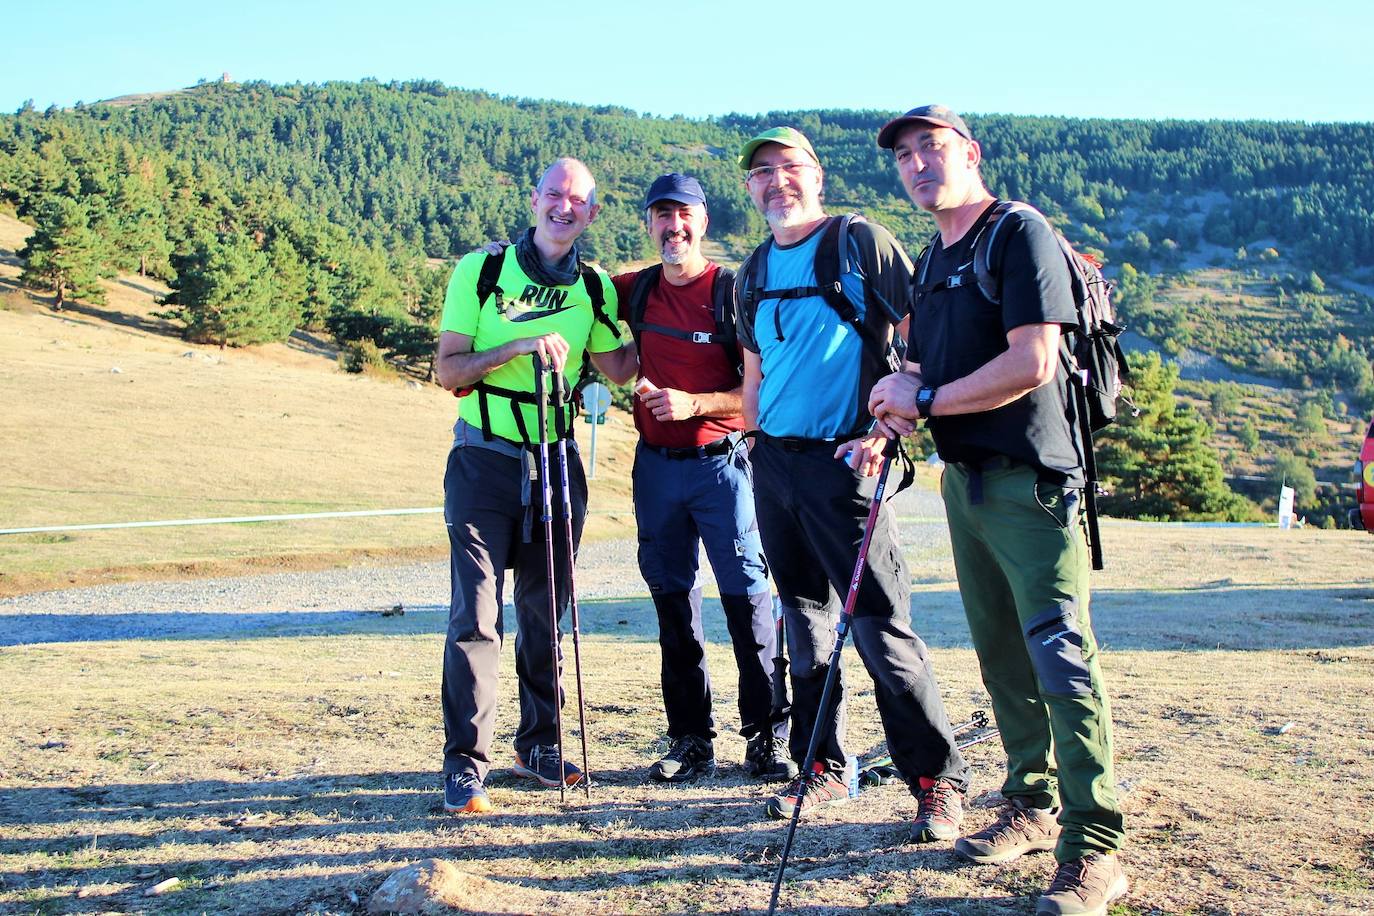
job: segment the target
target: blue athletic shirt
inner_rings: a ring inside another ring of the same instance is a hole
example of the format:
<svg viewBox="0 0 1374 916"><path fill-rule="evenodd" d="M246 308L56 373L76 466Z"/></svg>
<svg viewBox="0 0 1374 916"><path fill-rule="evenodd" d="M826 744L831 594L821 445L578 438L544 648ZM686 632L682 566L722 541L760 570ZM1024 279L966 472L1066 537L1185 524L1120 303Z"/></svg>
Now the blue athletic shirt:
<svg viewBox="0 0 1374 916"><path fill-rule="evenodd" d="M759 391L759 427L770 436L821 439L845 435L872 421L867 412L858 410L863 343L859 335L820 295L784 300L769 298L759 300L752 329L739 322L740 343L760 355L763 376ZM889 233L879 225L856 221L850 226L850 254L896 310L905 315L912 263ZM790 246L770 245L765 275L766 288L774 290L817 286L814 263L825 222L805 239ZM853 304L861 321L866 318L863 284L857 271L841 276L842 289ZM867 323L883 336L890 326L885 320ZM777 340L780 324L783 340Z"/></svg>

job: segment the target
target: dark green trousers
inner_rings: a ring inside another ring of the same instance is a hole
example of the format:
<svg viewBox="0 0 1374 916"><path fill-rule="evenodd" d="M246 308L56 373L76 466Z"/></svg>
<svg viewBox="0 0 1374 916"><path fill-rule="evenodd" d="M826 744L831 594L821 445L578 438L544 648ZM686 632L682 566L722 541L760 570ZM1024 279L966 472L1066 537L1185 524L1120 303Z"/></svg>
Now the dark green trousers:
<svg viewBox="0 0 1374 916"><path fill-rule="evenodd" d="M942 486L960 591L979 663L1007 756L1007 772L1002 791L1006 797L1021 796L1039 807L1060 806L1061 837L1055 855L1063 862L1093 851L1116 851L1124 839L1123 819L1115 793L1110 705L1101 676L1089 610L1089 558L1080 511L1081 491L1038 482L1033 468L1000 459L986 464L980 471L956 464L946 465Z"/></svg>

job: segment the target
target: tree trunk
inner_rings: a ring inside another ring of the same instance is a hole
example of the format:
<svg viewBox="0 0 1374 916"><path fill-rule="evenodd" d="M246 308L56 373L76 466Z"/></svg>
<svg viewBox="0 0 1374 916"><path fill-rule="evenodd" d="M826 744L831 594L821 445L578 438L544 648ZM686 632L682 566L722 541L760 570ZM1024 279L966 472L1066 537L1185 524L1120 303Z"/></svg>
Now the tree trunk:
<svg viewBox="0 0 1374 916"><path fill-rule="evenodd" d="M56 311L62 311L64 302L64 284L60 280L56 285L56 296L53 308Z"/></svg>

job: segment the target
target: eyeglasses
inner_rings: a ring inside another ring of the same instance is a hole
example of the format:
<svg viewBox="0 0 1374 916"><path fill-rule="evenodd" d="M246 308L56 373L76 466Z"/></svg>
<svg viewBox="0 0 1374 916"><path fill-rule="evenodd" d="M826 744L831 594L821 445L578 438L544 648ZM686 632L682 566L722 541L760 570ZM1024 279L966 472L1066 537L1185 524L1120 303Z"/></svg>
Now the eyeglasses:
<svg viewBox="0 0 1374 916"><path fill-rule="evenodd" d="M818 168L817 164L800 161L794 161L772 166L762 166L750 169L746 172L746 181L753 182L764 182L770 180L775 173L780 173L790 178L795 178L799 177L803 169Z"/></svg>

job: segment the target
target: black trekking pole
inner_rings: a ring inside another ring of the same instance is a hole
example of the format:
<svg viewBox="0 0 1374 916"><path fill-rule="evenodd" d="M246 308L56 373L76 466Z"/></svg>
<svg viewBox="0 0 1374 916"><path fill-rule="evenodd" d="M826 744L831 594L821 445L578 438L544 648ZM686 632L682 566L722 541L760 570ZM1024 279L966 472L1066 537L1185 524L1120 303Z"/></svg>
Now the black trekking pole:
<svg viewBox="0 0 1374 916"><path fill-rule="evenodd" d="M578 712L582 754L582 780L586 797L590 798L591 775L588 760L588 739L586 721L582 671L580 656L580 619L574 573L574 542L566 440L563 431L566 396L564 379L555 372L553 380L553 403L559 434L557 447L560 469L560 480L562 491L562 506L567 555L568 590L578 704Z"/></svg>
<svg viewBox="0 0 1374 916"><path fill-rule="evenodd" d="M562 695L559 647L558 612L555 585L555 568L553 547L552 490L549 475L549 461L545 375L545 365L538 352L532 354L535 379L535 395L538 430L539 473L542 496L542 519L545 537L547 589L548 595L552 672L555 691L554 695L558 754L558 767L557 774L560 792L560 801L566 801L566 787L563 764L563 731L561 717Z"/></svg>
<svg viewBox="0 0 1374 916"><path fill-rule="evenodd" d="M986 727L988 723L987 713L982 710L976 710L971 716L970 720L952 728L951 733L956 736L970 730L980 729Z"/></svg>
<svg viewBox="0 0 1374 916"><path fill-rule="evenodd" d="M836 628L836 639L828 662L826 675L803 765L811 768L822 736L827 711L837 678L841 656L853 616L853 612L866 564L866 559L877 517L881 508L887 481L896 450L896 439L891 439L885 445L882 463L846 597ZM773 886L768 910L769 916L775 913L785 870L804 802L808 782L804 775L798 782L798 792L795 806L791 817Z"/></svg>
<svg viewBox="0 0 1374 916"><path fill-rule="evenodd" d="M901 774L889 752L884 751L875 754L861 762L859 776L861 786L868 787L877 786L901 778ZM968 721L951 727L951 735L957 737L965 733L979 730L987 727L988 721L986 713L981 710L976 710ZM960 749L985 741L988 736L982 735L966 743L955 744ZM998 731L994 728L992 734Z"/></svg>
<svg viewBox="0 0 1374 916"><path fill-rule="evenodd" d="M772 690L772 706L770 718L773 723L785 721L790 713L787 686L787 659L785 653L785 631L784 612L781 599L777 597L773 603L773 608L775 627L775 645L776 649L773 661Z"/></svg>

